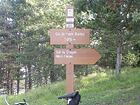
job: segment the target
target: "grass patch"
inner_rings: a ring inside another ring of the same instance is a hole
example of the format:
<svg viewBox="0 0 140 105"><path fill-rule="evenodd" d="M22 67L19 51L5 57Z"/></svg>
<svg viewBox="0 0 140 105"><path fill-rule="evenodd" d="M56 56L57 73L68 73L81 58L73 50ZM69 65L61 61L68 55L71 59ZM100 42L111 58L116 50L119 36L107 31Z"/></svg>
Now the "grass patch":
<svg viewBox="0 0 140 105"><path fill-rule="evenodd" d="M76 85L75 86L76 90L79 90L82 98L81 101L80 105L140 105L140 68L124 68L119 78L117 79L109 73L103 72L100 73L96 72L85 77L82 77L78 79L76 79L75 83ZM10 101L11 105L13 105L13 103L17 101L21 101L24 98L26 98L29 104L30 105L66 105L65 101L59 100L58 101L57 97L65 94L65 83L63 82L58 82L60 83L56 83L42 87L38 88L39 89L34 89L29 92L28 93L16 96L9 96L8 99ZM3 102L1 96L0 99L0 105L5 105Z"/></svg>

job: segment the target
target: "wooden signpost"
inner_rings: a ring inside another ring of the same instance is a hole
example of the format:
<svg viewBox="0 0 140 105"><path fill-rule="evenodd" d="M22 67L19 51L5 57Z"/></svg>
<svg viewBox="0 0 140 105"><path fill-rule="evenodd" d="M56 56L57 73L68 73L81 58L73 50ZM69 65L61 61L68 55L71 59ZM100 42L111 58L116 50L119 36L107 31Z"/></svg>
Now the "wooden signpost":
<svg viewBox="0 0 140 105"><path fill-rule="evenodd" d="M67 6L66 11L66 29L53 29L49 30L50 38L50 43L53 45L66 45L66 49L58 49L58 48L54 50L54 63L57 64L66 64L66 92L69 93L73 92L74 90L74 65L77 64L95 64L100 58L101 57L99 53L94 49L87 48L77 49L74 48L74 44L89 44L90 42L90 29L74 29L74 10L72 6Z"/></svg>

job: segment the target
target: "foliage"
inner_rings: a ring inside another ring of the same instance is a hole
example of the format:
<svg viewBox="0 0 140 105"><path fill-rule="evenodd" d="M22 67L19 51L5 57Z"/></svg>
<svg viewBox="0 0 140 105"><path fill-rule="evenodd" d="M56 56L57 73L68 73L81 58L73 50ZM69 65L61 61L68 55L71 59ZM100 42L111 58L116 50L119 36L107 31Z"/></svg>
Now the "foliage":
<svg viewBox="0 0 140 105"><path fill-rule="evenodd" d="M130 52L128 52L128 54L124 57L124 61L123 61L126 66L136 66L139 59L139 57L134 54Z"/></svg>
<svg viewBox="0 0 140 105"><path fill-rule="evenodd" d="M100 51L102 55L102 59L99 63L101 66L113 68L116 66L116 70L120 70L122 64L121 64L123 56L126 56L125 53L132 50L134 46L138 43L139 39L139 32L138 28L140 24L139 17L139 12L138 12L140 8L138 6L140 3L138 0L106 0L108 1L102 0L76 0L75 2L75 6L77 14L78 14L76 18L76 26L81 27L91 28L93 31L93 33L91 37L92 42L90 47L92 47L97 48L99 52Z"/></svg>
<svg viewBox="0 0 140 105"><path fill-rule="evenodd" d="M17 89L19 86L20 80L23 79L25 80L25 89L31 89L33 85L35 87L43 84L47 84L51 81L52 82L65 78L64 66L62 66L54 65L53 60L53 49L54 47L50 45L50 37L48 34L48 30L51 28L63 28L65 25L65 15L64 10L66 6L67 3L71 1L72 0L61 0L63 1L57 0L32 0L28 1L24 0L7 0L2 1L4 0L0 1L0 13L3 17L0 17L0 54L1 70L0 72L2 75L1 81L3 82L7 80L4 78L9 78L6 83L7 83L7 86L14 83L13 81L17 80L16 81ZM13 87L10 87L11 91L14 90ZM0 83L2 89L3 86L5 85L1 84ZM7 82L10 80L12 83ZM8 70L8 74L5 73L7 73ZM4 77L7 76L8 75L8 77ZM12 78L12 80L9 79ZM18 89L17 92L18 94Z"/></svg>

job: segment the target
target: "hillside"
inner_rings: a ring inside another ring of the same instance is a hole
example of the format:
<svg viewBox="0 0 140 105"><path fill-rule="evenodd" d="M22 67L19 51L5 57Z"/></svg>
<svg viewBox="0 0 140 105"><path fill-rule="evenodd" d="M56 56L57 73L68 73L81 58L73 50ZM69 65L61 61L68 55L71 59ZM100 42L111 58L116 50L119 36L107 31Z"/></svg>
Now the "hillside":
<svg viewBox="0 0 140 105"><path fill-rule="evenodd" d="M82 97L82 99L80 105L140 105L140 68L124 68L122 73L118 80L108 71L108 72L103 71L100 73L95 72L95 73L92 74L85 77L82 77L76 80L76 89L79 90ZM28 93L17 96L8 96L8 100L10 101L11 105L13 105L14 102L18 101L22 101L23 97L24 98L28 101L29 105L66 105L64 100L58 100L57 97L65 94L64 89L64 82L60 82L58 83L57 83L42 87L33 90ZM2 97L0 97L0 105L4 105Z"/></svg>

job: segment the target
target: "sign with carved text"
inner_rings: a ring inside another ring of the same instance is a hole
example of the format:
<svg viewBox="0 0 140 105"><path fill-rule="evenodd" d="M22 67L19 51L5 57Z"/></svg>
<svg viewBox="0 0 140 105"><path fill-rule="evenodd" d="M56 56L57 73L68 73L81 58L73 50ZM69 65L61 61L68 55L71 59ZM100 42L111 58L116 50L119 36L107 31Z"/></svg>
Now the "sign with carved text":
<svg viewBox="0 0 140 105"><path fill-rule="evenodd" d="M58 45L73 44L89 44L90 42L90 29L51 29L50 31L49 29L50 39L50 44L54 45Z"/></svg>
<svg viewBox="0 0 140 105"><path fill-rule="evenodd" d="M85 48L83 49L55 49L54 52L54 63L57 64L95 64L100 58L101 57L99 53L94 49Z"/></svg>

